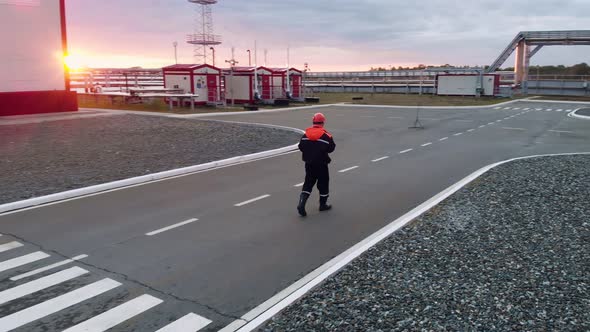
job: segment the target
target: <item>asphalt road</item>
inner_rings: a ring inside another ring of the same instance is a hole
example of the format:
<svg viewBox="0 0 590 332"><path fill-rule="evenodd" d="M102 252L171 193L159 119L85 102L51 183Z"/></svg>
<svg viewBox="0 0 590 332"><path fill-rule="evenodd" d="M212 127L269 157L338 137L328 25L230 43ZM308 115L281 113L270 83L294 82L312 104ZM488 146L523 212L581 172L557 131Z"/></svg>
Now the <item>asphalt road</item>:
<svg viewBox="0 0 590 332"><path fill-rule="evenodd" d="M94 317L90 323L114 327L111 331L155 331L184 316L198 326L210 322L203 330L215 331L230 323L309 272L424 201L474 171L491 163L515 157L538 154L590 151L590 121L567 117L567 111L581 107L575 103L557 104L523 101L499 108L475 109L424 109L419 112L425 129L409 129L415 118L415 109L337 106L284 112L225 116L211 119L274 124L300 128L308 127L313 112L321 110L328 119L327 128L334 135L337 146L331 166L332 211L319 213L316 190L308 204L308 217L302 220L295 210L304 168L299 153L295 153L106 193L0 216L0 313L0 330L34 331L61 330ZM8 278L83 254L88 257L15 281ZM82 268L85 274L66 280L59 274L53 283L41 278L66 270L72 273L83 273L73 267ZM145 234L183 222L181 226L151 235ZM134 314L124 304L136 299L129 307L141 308Z"/></svg>

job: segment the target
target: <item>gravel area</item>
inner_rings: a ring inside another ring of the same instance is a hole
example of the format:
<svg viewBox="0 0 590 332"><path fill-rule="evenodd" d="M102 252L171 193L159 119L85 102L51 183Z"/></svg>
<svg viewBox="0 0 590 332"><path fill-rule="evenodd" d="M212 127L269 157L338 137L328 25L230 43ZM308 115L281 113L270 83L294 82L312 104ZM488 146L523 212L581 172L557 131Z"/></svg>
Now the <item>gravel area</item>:
<svg viewBox="0 0 590 332"><path fill-rule="evenodd" d="M585 109L581 109L576 112L576 114L580 115L589 116L590 116L590 108L583 108Z"/></svg>
<svg viewBox="0 0 590 332"><path fill-rule="evenodd" d="M0 126L0 204L152 173L278 148L297 143L301 134L284 130L197 120L190 120L134 115L117 115L115 116L65 120L38 123Z"/></svg>
<svg viewBox="0 0 590 332"><path fill-rule="evenodd" d="M585 331L590 330L590 205L590 156L559 156L518 161L495 168L455 194L417 220L380 243L267 323L261 330L268 331Z"/></svg>

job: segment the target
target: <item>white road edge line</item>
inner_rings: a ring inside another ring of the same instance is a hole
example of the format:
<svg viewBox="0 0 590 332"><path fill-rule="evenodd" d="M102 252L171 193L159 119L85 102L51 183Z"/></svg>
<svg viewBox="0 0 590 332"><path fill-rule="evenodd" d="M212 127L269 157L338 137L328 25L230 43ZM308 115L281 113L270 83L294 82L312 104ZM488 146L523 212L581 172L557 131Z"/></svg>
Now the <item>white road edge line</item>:
<svg viewBox="0 0 590 332"><path fill-rule="evenodd" d="M438 140L440 141L444 141L448 139L450 137L444 137L440 139Z"/></svg>
<svg viewBox="0 0 590 332"><path fill-rule="evenodd" d="M407 150L400 151L399 154L403 154L407 153L411 151L413 151L413 149L405 149Z"/></svg>
<svg viewBox="0 0 590 332"><path fill-rule="evenodd" d="M251 332L285 308L300 298L312 289L341 269L363 253L407 224L432 208L471 182L495 167L509 162L518 160L550 156L577 155L586 155L590 152L573 153L540 155L520 157L502 161L484 167L469 175L431 198L342 253L324 264L255 308L219 331L220 332Z"/></svg>
<svg viewBox="0 0 590 332"><path fill-rule="evenodd" d="M525 131L528 129L522 128L506 127L501 127L501 129L510 130L514 130Z"/></svg>
<svg viewBox="0 0 590 332"><path fill-rule="evenodd" d="M242 202L234 205L235 207L239 207L258 201L269 197L272 195L266 194L261 196Z"/></svg>
<svg viewBox="0 0 590 332"><path fill-rule="evenodd" d="M574 133L573 131L569 131L553 130L548 130L549 132L562 133Z"/></svg>
<svg viewBox="0 0 590 332"><path fill-rule="evenodd" d="M359 168L359 166L354 166L352 167L351 167L338 171L339 173L343 173L353 170L357 168Z"/></svg>
<svg viewBox="0 0 590 332"><path fill-rule="evenodd" d="M434 144L432 142L428 142L428 143L423 144L420 146L424 147Z"/></svg>
<svg viewBox="0 0 590 332"><path fill-rule="evenodd" d="M169 230L194 222L199 220L195 218L193 218L188 220L175 224L156 230L149 232L144 235L148 236L152 236Z"/></svg>
<svg viewBox="0 0 590 332"><path fill-rule="evenodd" d="M0 253L13 249L18 248L24 246L23 244L16 241L14 241L0 245Z"/></svg>
<svg viewBox="0 0 590 332"><path fill-rule="evenodd" d="M385 156L372 160L372 162L378 162L389 158L389 156Z"/></svg>
<svg viewBox="0 0 590 332"><path fill-rule="evenodd" d="M302 187L304 184L304 182L300 183L297 184L293 186L295 187Z"/></svg>
<svg viewBox="0 0 590 332"><path fill-rule="evenodd" d="M100 314L80 323L65 330L62 332L103 332L122 323L127 320L148 310L158 305L164 301L150 295L144 294L107 311Z"/></svg>
<svg viewBox="0 0 590 332"><path fill-rule="evenodd" d="M210 324L212 321L193 313L190 313L186 315L175 321L156 331L157 332L196 332Z"/></svg>
<svg viewBox="0 0 590 332"><path fill-rule="evenodd" d="M29 272L19 275L10 278L11 281L16 281L35 275L52 269L61 266L68 264L75 261L83 259L88 257L88 255L84 254L78 256L49 265Z"/></svg>

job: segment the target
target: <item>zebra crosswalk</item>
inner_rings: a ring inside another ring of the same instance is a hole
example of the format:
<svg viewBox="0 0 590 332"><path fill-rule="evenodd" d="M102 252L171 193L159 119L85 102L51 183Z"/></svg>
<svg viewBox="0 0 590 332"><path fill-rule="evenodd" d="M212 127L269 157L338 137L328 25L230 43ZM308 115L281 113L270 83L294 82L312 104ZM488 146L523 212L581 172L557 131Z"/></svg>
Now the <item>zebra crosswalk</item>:
<svg viewBox="0 0 590 332"><path fill-rule="evenodd" d="M560 113L562 112L569 113L573 111L574 109L572 108L564 109L540 108L530 108L510 107L495 107L492 109L499 110L511 110L518 111L516 110L531 111L539 111L552 112L556 112Z"/></svg>
<svg viewBox="0 0 590 332"><path fill-rule="evenodd" d="M0 332L32 330L34 325L45 319L58 321L56 330L70 332L95 332L106 331L122 325L127 326L150 320L150 313L164 304L165 300L158 298L156 294L135 294L132 299L122 302L119 290L126 288L124 281L98 275L80 262L89 255L80 255L43 266L43 261L58 258L42 251L29 250L26 245L0 234ZM164 323L159 321L147 325L151 328L147 331L145 325L131 329L135 331L178 332L197 332L209 326L214 321L192 312L174 313L178 318L172 322L168 316ZM66 312L73 309L84 310L90 301L103 301L83 320L72 320ZM114 308L109 297L116 298ZM54 329L43 327L42 331L53 331Z"/></svg>

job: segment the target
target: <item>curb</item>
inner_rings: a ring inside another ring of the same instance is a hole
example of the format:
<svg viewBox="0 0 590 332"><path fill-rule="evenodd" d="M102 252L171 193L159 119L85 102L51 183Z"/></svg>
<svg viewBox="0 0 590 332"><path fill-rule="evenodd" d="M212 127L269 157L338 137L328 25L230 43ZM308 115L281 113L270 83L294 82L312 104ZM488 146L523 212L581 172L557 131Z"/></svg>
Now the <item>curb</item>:
<svg viewBox="0 0 590 332"><path fill-rule="evenodd" d="M554 156L579 155L590 155L590 152L581 152L579 153L572 153L537 155L514 158L506 160L485 166L452 185L418 206L379 230L355 245L319 267L244 315L239 319L234 321L218 332L248 332L253 331L331 276L346 266L356 258L393 233L420 216L453 194L493 168L513 161L536 158Z"/></svg>
<svg viewBox="0 0 590 332"><path fill-rule="evenodd" d="M352 107L366 107L381 108L412 109L416 108L427 109L481 109L490 108L507 105L518 102L525 101L530 101L527 99L518 99L495 104L474 106L414 106L404 106L390 105L392 106L386 105L373 105L351 104L337 104L337 106Z"/></svg>
<svg viewBox="0 0 590 332"><path fill-rule="evenodd" d="M586 104L590 105L590 102L574 101L555 100L538 100L534 99L536 100L530 100L536 103L548 103L567 104Z"/></svg>
<svg viewBox="0 0 590 332"><path fill-rule="evenodd" d="M582 115L577 114L576 112L584 108L579 108L569 113L568 114L569 117L581 119L588 120L590 120L590 116Z"/></svg>
<svg viewBox="0 0 590 332"><path fill-rule="evenodd" d="M290 153L298 151L298 143L289 146L221 160L145 175L130 178L91 186L24 200L3 204L0 205L0 216L8 214L16 213L24 209L36 208L48 204L70 200L113 191L181 176L185 176L199 172L208 171L230 166L246 163ZM305 131L295 128L265 124L240 123L264 127L287 130L302 134Z"/></svg>

